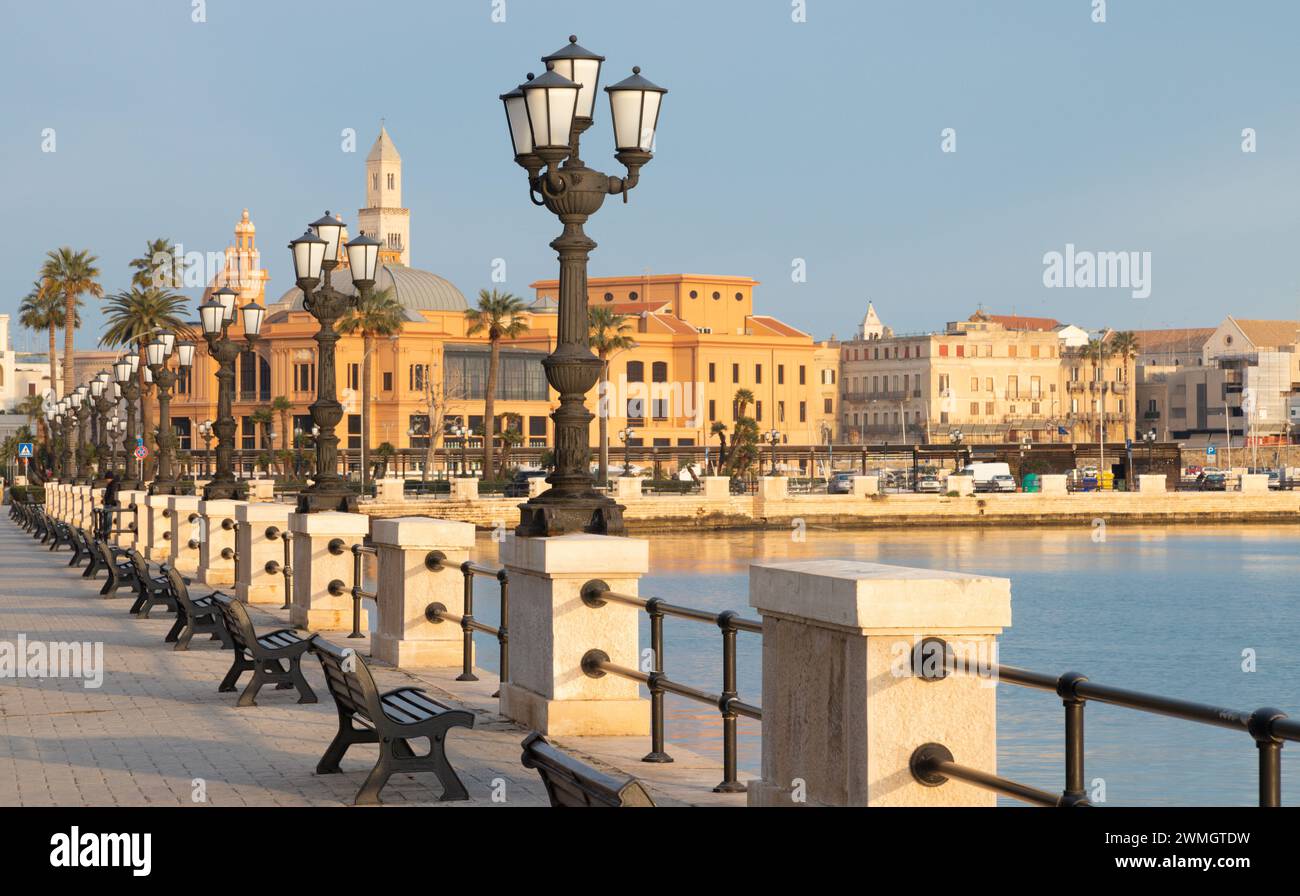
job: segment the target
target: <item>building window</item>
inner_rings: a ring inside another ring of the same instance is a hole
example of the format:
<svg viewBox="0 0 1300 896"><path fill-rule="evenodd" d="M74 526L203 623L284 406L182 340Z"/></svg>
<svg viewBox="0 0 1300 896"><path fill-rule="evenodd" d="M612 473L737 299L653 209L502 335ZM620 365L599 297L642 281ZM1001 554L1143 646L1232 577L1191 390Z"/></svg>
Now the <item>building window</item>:
<svg viewBox="0 0 1300 896"><path fill-rule="evenodd" d="M178 439L177 448L182 451L188 451L192 450L192 422L190 418L186 417L171 417L173 429Z"/></svg>
<svg viewBox="0 0 1300 896"><path fill-rule="evenodd" d="M970 402L970 415L973 417L979 417L979 402Z"/></svg>
<svg viewBox="0 0 1300 896"><path fill-rule="evenodd" d="M247 451L256 450L257 446L256 441L256 425L251 416L245 416L241 418L241 449Z"/></svg>
<svg viewBox="0 0 1300 896"><path fill-rule="evenodd" d="M360 390L360 365L355 363L350 363L347 367L347 373L346 377L347 383L347 388L354 390Z"/></svg>
<svg viewBox="0 0 1300 896"><path fill-rule="evenodd" d="M785 405L784 401L777 401L777 423L785 423Z"/></svg>
<svg viewBox="0 0 1300 896"><path fill-rule="evenodd" d="M762 384L762 364L755 364L755 384Z"/></svg>
<svg viewBox="0 0 1300 896"><path fill-rule="evenodd" d="M664 420L668 419L669 399L664 397L655 397L651 400L653 420ZM668 380L667 362L652 362L652 384L666 384ZM666 394L668 390L657 391L652 388L652 394L658 391L660 395Z"/></svg>
<svg viewBox="0 0 1300 896"><path fill-rule="evenodd" d="M777 385L784 385L784 365L777 365Z"/></svg>
<svg viewBox="0 0 1300 896"><path fill-rule="evenodd" d="M358 414L349 414L347 418L347 433L348 431L347 446L347 450L360 450L361 446L361 416Z"/></svg>
<svg viewBox="0 0 1300 896"><path fill-rule="evenodd" d="M799 365L799 385L806 385L806 369L804 365Z"/></svg>
<svg viewBox="0 0 1300 896"><path fill-rule="evenodd" d="M391 371L383 373L382 377L383 385L383 390L389 392L393 391L393 375Z"/></svg>
<svg viewBox="0 0 1300 896"><path fill-rule="evenodd" d="M986 416L993 416L995 412L993 407L995 407L994 402L985 402L985 412Z"/></svg>
<svg viewBox="0 0 1300 896"><path fill-rule="evenodd" d="M762 413L762 401L756 401L755 404L755 418L754 418L756 422L761 422L763 418Z"/></svg>
<svg viewBox="0 0 1300 896"><path fill-rule="evenodd" d="M708 403L708 418L709 422L714 422L716 419L716 404L714 399L710 399Z"/></svg>
<svg viewBox="0 0 1300 896"><path fill-rule="evenodd" d="M296 392L314 393L316 389L316 375L314 362L300 362L294 364L294 374L293 385Z"/></svg>
<svg viewBox="0 0 1300 896"><path fill-rule="evenodd" d="M807 423L807 403L804 401L799 401L799 423Z"/></svg>
<svg viewBox="0 0 1300 896"><path fill-rule="evenodd" d="M413 392L423 393L427 387L428 381L428 365L421 363L410 365L409 372L409 389Z"/></svg>
<svg viewBox="0 0 1300 896"><path fill-rule="evenodd" d="M824 398L824 413L829 414L833 413L833 399L829 398Z"/></svg>
<svg viewBox="0 0 1300 896"><path fill-rule="evenodd" d="M428 448L430 443L430 417L426 414L413 414L408 416L408 431L411 448Z"/></svg>
<svg viewBox="0 0 1300 896"><path fill-rule="evenodd" d="M390 172L387 176L387 185L389 190L395 190L395 174Z"/></svg>
<svg viewBox="0 0 1300 896"><path fill-rule="evenodd" d="M178 368L175 389L177 395L186 395L191 392L192 384L192 368L188 367Z"/></svg>
<svg viewBox="0 0 1300 896"><path fill-rule="evenodd" d="M644 418L644 397L629 397L626 402L626 416L629 422L642 422ZM629 384L633 383L644 384L644 364L640 361L628 361L627 366L627 379ZM644 394L644 386L637 388L630 388L628 393L640 396Z"/></svg>
<svg viewBox="0 0 1300 896"><path fill-rule="evenodd" d="M956 357L964 357L965 353L964 352L964 345L956 345Z"/></svg>
<svg viewBox="0 0 1300 896"><path fill-rule="evenodd" d="M708 382L712 383L716 381L716 367L714 362L709 362L708 367Z"/></svg>
<svg viewBox="0 0 1300 896"><path fill-rule="evenodd" d="M740 365L737 363L732 363L732 380L733 384L738 384L740 381Z"/></svg>

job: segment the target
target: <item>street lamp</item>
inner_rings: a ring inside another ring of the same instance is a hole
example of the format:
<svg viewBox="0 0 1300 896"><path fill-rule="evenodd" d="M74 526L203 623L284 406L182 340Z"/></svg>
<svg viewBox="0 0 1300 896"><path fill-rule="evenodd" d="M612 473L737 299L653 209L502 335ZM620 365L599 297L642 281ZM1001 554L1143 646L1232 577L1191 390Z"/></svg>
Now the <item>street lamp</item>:
<svg viewBox="0 0 1300 896"><path fill-rule="evenodd" d="M961 458L961 447L963 439L963 432L959 429L952 429L949 435L954 448L954 471L958 471Z"/></svg>
<svg viewBox="0 0 1300 896"><path fill-rule="evenodd" d="M622 476L627 477L631 476L631 468L629 454L630 441L635 437L636 431L633 427L628 427L621 430L617 435L623 443L623 450L624 460Z"/></svg>
<svg viewBox="0 0 1300 896"><path fill-rule="evenodd" d="M781 433L774 428L765 433L765 440L771 445L770 460L770 467L769 476L777 476L776 455L776 447L781 438Z"/></svg>
<svg viewBox="0 0 1300 896"><path fill-rule="evenodd" d="M591 413L585 407L585 397L599 377L602 364L588 346L587 303L587 264L595 245L582 228L609 195L626 196L638 183L640 169L650 161L663 90L640 76L637 67L630 78L604 89L609 97L617 160L627 169L625 178L612 177L587 167L580 158L580 136L591 126L603 57L583 49L572 35L567 46L544 59L548 71L502 95L515 162L527 171L530 199L560 217L564 230L551 244L559 256L558 337L555 350L543 362L548 382L560 395L560 407L551 415L555 423L555 470L546 478L551 488L522 505L517 535L550 536L579 532L620 535L624 532L623 506L595 491L589 466Z"/></svg>
<svg viewBox="0 0 1300 896"><path fill-rule="evenodd" d="M169 368L167 361L176 346L175 335L171 333L162 333L146 346L146 382L152 382L156 385L159 407L159 421L155 438L158 449L157 474L149 489L151 495L176 494L177 484L173 478L172 463L176 439L170 416L170 402L172 391L178 377L177 373ZM181 368L189 368L193 358L193 344L182 343L176 357Z"/></svg>
<svg viewBox="0 0 1300 896"><path fill-rule="evenodd" d="M110 433L107 424L114 402L109 386L112 376L106 371L101 371L89 383L94 415L94 432L98 458L97 466L98 478L101 481L105 479L111 467Z"/></svg>
<svg viewBox="0 0 1300 896"><path fill-rule="evenodd" d="M468 437L471 433L470 428L458 423L450 429L451 433L457 436L460 442L461 454L460 469L458 474L461 478L469 476L467 459L468 453Z"/></svg>
<svg viewBox="0 0 1300 896"><path fill-rule="evenodd" d="M235 478L233 470L236 422L233 416L233 400L235 388L235 363L240 354L253 348L258 338L265 309L254 301L240 309L245 339L238 341L229 337L228 331L235 318L235 310L238 293L223 285L199 308L203 334L212 357L218 364L218 416L212 427L217 436L216 474L203 490L203 500L242 500L246 495L246 485ZM194 346L188 344L191 360ZM185 352L187 346L182 344L181 351Z"/></svg>
<svg viewBox="0 0 1300 896"><path fill-rule="evenodd" d="M136 402L140 397L140 390L136 375L139 361L136 353L122 356L113 366L114 377L122 395L126 416L125 422L121 430L124 455L124 487L128 489L139 489L142 477L143 461L134 457L138 437L136 423Z"/></svg>
<svg viewBox="0 0 1300 896"><path fill-rule="evenodd" d="M335 290L330 283L332 271L339 265L339 245L344 228L342 221L327 211L324 216L311 224L308 231L290 243L297 285L303 294L303 306L318 322L319 328L314 338L318 346L319 371L317 399L309 408L315 427L320 430L316 440L316 471L313 483L299 494L297 509L301 512L341 510L355 512L357 498L348 488L338 472L338 438L334 430L343 417L342 406L337 399L335 349L339 336L335 329L338 321L347 311L368 299L377 274L379 242L362 234L346 245L352 279L357 291L356 298Z"/></svg>
<svg viewBox="0 0 1300 896"><path fill-rule="evenodd" d="M88 446L92 411L89 388L83 383L71 393L78 431L75 455L76 459L77 480L78 484L90 484L89 476L90 466L88 454Z"/></svg>
<svg viewBox="0 0 1300 896"><path fill-rule="evenodd" d="M205 475L210 476L212 464L211 461L211 443L215 436L212 420L203 420L198 427L198 432L204 443L204 469Z"/></svg>

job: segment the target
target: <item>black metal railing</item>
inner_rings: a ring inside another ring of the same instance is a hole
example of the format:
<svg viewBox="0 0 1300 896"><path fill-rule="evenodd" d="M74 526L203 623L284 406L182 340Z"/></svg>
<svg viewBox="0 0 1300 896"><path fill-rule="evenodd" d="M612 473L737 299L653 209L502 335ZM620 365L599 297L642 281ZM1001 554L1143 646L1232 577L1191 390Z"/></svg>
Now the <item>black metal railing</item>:
<svg viewBox="0 0 1300 896"><path fill-rule="evenodd" d="M597 609L612 601L640 609L648 614L652 669L645 671L613 663L604 651L593 649L584 654L581 665L584 673L595 679L610 674L639 682L649 690L651 701L651 750L641 761L662 763L674 761L665 750L664 721L664 695L668 693L718 708L723 726L723 780L712 790L722 793L744 792L747 788L737 778L737 723L740 716L762 721L762 708L740 700L738 693L737 658L737 633L744 632L762 635L762 621L743 618L732 610L719 613L671 604L659 598L646 598L612 591L602 580L590 580L581 589L582 601L590 608ZM663 623L666 616L715 625L721 630L723 650L722 692L711 693L671 679L664 674L665 649Z"/></svg>
<svg viewBox="0 0 1300 896"><path fill-rule="evenodd" d="M275 526L268 526L264 533L264 537L268 540L281 540L283 544L283 563L273 560L267 561L264 568L267 573L273 575L280 573L283 577L284 601L280 609L285 610L291 610L293 582L292 551L293 532L286 530L281 530Z"/></svg>
<svg viewBox="0 0 1300 896"><path fill-rule="evenodd" d="M476 631L496 637L499 647L499 685L509 679L509 578L505 568L494 568L465 560L459 568L463 576L463 613L459 615L448 612L446 606L438 602L430 604L426 611L426 618L433 623L449 622L459 624L462 629L462 671L456 681L479 681L474 671L474 655L473 636ZM499 625L495 627L480 621L474 616L474 579L475 575L495 577L499 584ZM432 571L439 571L444 567L441 552L432 552L426 560L426 566ZM494 697L501 696L499 688Z"/></svg>
<svg viewBox="0 0 1300 896"><path fill-rule="evenodd" d="M352 576L353 582L349 593L352 599L352 631L346 638L357 639L366 637L361 631L362 599L377 599L377 593L365 590L362 586L364 579L364 555L377 556L377 548L363 543L355 543L349 546L340 538L334 538L328 543L327 548L331 554L340 555L349 548L353 556ZM341 580L335 579L326 588L331 595L340 596L345 593L346 586Z"/></svg>
<svg viewBox="0 0 1300 896"><path fill-rule="evenodd" d="M920 640L913 652L912 672L928 682L942 679L953 673L970 674L1017 686L1053 692L1062 699L1065 712L1065 788L1059 796L1002 777L959 765L946 746L926 743L912 753L911 771L918 782L935 787L952 778L1036 805L1053 806L1088 806L1085 782L1084 716L1088 700L1246 733L1255 741L1258 752L1258 804L1262 807L1281 806L1281 750L1285 742L1300 742L1300 720L1292 720L1280 709L1266 707L1248 712L1094 683L1081 673L1046 674L997 663L964 663L954 649L940 637Z"/></svg>

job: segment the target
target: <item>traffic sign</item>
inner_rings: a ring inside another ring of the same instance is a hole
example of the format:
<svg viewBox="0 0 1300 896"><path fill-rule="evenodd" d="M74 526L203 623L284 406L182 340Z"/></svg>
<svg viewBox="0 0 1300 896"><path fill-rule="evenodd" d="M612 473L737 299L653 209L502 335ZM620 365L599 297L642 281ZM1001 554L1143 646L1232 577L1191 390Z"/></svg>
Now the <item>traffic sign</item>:
<svg viewBox="0 0 1300 896"><path fill-rule="evenodd" d="M1212 457L1216 456L1217 452L1215 445L1207 445L1206 452L1207 456Z"/></svg>
<svg viewBox="0 0 1300 896"><path fill-rule="evenodd" d="M134 456L139 460L143 460L147 457L148 451L143 445L138 445L134 451Z"/></svg>
<svg viewBox="0 0 1300 896"><path fill-rule="evenodd" d="M27 459L34 458L33 443L19 443L18 456L20 458Z"/></svg>

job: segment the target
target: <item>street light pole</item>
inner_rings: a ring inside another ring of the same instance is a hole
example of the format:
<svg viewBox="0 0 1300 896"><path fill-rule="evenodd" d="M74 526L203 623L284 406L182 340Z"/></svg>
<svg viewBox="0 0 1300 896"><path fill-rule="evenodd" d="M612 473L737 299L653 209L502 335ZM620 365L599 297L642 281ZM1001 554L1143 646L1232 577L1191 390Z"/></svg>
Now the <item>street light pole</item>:
<svg viewBox="0 0 1300 896"><path fill-rule="evenodd" d="M314 423L320 432L316 439L316 470L313 484L299 494L297 512L336 511L357 511L357 499L338 472L338 438L334 429L344 416L342 406L337 398L335 349L339 336L335 326L348 310L367 300L377 274L379 241L362 235L346 244L351 276L359 298L336 291L331 284L331 272L339 266L340 241L344 227L342 221L328 212L310 225L308 232L289 244L293 254L296 282L303 295L303 306L318 322L319 328L314 338L318 346L317 400L308 407Z"/></svg>
<svg viewBox="0 0 1300 896"><path fill-rule="evenodd" d="M149 489L149 495L167 495L176 493L177 484L174 479L173 468L173 452L176 439L170 417L170 402L173 388L177 380L177 374L166 364L176 345L174 333L162 333L146 347L147 365L156 388L159 406L159 416L156 439L158 450L157 474ZM192 361L193 345L185 342L180 348L177 359L182 367L188 367Z"/></svg>
<svg viewBox="0 0 1300 896"><path fill-rule="evenodd" d="M234 320L238 294L226 286L214 292L209 301L200 307L201 323L210 354L218 365L218 416L213 426L218 438L216 475L204 488L203 500L244 500L248 487L234 476L233 467L236 422L233 416L233 397L235 389L235 361L247 346L250 350L256 343L265 309L253 301L241 309L244 341L229 338L228 331Z"/></svg>
<svg viewBox="0 0 1300 896"><path fill-rule="evenodd" d="M522 536L553 536L578 532L618 535L624 534L623 507L595 490L589 467L591 414L585 406L585 397L600 377L602 362L589 350L587 265L595 244L582 227L610 195L626 196L638 183L640 170L651 158L663 90L641 77L637 67L630 78L605 89L610 98L617 159L626 169L626 178L612 177L587 167L580 158L580 137L593 123L594 103L603 57L581 48L572 35L568 45L545 59L547 72L502 95L516 163L527 171L530 200L554 213L564 226L561 235L551 242L559 257L558 336L555 350L543 360L548 382L559 394L560 406L551 416L555 423L555 470L546 478L551 488L520 506L521 518L515 533Z"/></svg>
<svg viewBox="0 0 1300 896"><path fill-rule="evenodd" d="M126 421L123 430L122 446L124 453L124 487L128 489L141 489L143 461L134 457L137 439L136 404L140 397L140 390L136 375L138 370L139 356L138 352L131 352L119 359L114 365L114 375L125 405Z"/></svg>
<svg viewBox="0 0 1300 896"><path fill-rule="evenodd" d="M89 429L92 410L87 388L84 384L73 391L77 395L76 406L76 414L78 425L77 447L76 451L77 457L78 484L90 484L90 465L88 453Z"/></svg>
<svg viewBox="0 0 1300 896"><path fill-rule="evenodd" d="M112 467L112 460L108 422L110 413L114 404L110 388L110 376L106 371L102 371L92 381L90 386L95 416L95 430L98 459L98 481L103 481Z"/></svg>

